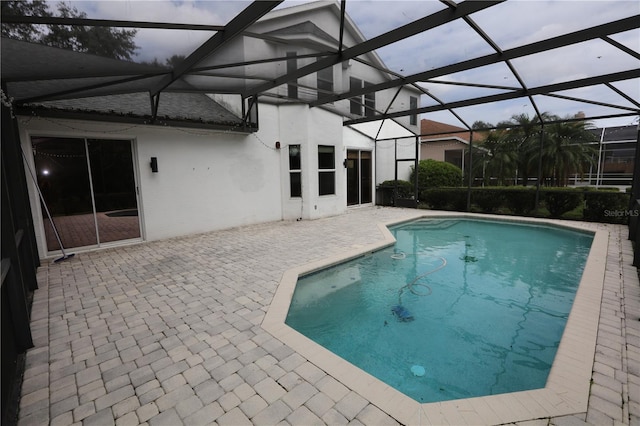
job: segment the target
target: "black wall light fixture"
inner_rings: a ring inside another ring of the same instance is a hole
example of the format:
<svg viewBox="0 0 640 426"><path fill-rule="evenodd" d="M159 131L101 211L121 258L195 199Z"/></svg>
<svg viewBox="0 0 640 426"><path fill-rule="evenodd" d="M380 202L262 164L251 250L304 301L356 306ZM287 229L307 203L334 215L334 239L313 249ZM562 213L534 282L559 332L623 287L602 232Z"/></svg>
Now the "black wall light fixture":
<svg viewBox="0 0 640 426"><path fill-rule="evenodd" d="M158 166L157 157L151 157L150 164L151 169L153 173L157 173L158 171Z"/></svg>

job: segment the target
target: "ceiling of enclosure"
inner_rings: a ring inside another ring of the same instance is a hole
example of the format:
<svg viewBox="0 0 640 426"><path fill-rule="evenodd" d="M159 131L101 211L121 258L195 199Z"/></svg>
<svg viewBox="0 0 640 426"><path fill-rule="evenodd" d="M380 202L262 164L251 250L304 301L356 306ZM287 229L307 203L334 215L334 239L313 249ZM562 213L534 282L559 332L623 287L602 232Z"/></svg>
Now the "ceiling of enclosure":
<svg viewBox="0 0 640 426"><path fill-rule="evenodd" d="M344 120L347 125L416 114L468 128L478 121L493 125L522 113L534 118L545 112L565 119L581 113L589 120L620 120L625 124L637 123L640 112L640 1L456 1L383 1L345 0L328 3L338 25L332 30L315 25L269 28L265 20L274 22L293 10L320 10L327 2L254 1L155 2L70 1L86 17L64 18L2 15L2 26L29 23L41 26L63 25L137 30L134 40L138 48L130 62L2 37L1 50L3 90L17 106L57 101L129 94L148 93L150 115L158 114L157 104L163 93L230 94L239 98L264 97L273 89L286 84L300 84L300 90L318 90L298 83L303 77L348 60L358 61L384 72L385 82L352 90L347 87L317 96L308 103L315 108L372 92L411 86L422 94L419 108L388 111L385 105L377 106L377 114ZM267 49L250 52L237 48L256 40L305 49L297 58L304 65L288 70L286 56L275 56ZM311 40L300 33L312 34Z"/></svg>

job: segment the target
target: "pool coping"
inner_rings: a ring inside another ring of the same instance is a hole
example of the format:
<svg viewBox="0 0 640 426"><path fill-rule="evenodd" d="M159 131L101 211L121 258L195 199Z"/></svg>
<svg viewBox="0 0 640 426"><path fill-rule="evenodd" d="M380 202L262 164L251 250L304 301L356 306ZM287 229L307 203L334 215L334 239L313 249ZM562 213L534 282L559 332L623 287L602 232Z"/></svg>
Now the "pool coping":
<svg viewBox="0 0 640 426"><path fill-rule="evenodd" d="M373 244L292 268L285 271L262 323L262 328L354 391L403 424L498 424L560 416L586 412L593 366L608 247L608 232L604 230L594 230L578 223L549 219L466 213L438 212L426 212L409 219L377 224L384 240ZM396 240L387 227L424 218L458 218L493 219L523 223L544 224L593 233L594 237L572 308L545 387L540 389L431 403L421 403L416 401L326 349L285 324L286 317L298 277L376 251L394 244Z"/></svg>

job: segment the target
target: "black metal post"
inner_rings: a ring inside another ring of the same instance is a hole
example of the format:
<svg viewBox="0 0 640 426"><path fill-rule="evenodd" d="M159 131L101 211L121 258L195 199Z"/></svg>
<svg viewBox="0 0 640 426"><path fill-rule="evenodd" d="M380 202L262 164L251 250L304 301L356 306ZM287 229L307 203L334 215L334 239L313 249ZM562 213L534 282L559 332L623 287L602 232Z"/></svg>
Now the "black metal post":
<svg viewBox="0 0 640 426"><path fill-rule="evenodd" d="M416 143L415 150L414 175L414 195L416 204L416 208L417 208L419 200L418 199L419 195L418 182L418 178L419 156L419 136L416 135L415 139Z"/></svg>
<svg viewBox="0 0 640 426"><path fill-rule="evenodd" d="M539 197L542 175L542 159L543 151L544 129L544 124L541 124L540 135L540 149L539 153L538 172L537 183L536 187L535 200L535 208L537 209L539 205Z"/></svg>
<svg viewBox="0 0 640 426"><path fill-rule="evenodd" d="M637 129L636 151L635 151L633 176L632 180L631 195L629 203L629 210L633 210L640 207L638 200L640 200L640 124L639 122ZM629 232L628 239L636 241L636 247L634 247L634 266L637 266L636 258L635 254L639 251L636 229L638 225L638 217L632 216L629 221Z"/></svg>
<svg viewBox="0 0 640 426"><path fill-rule="evenodd" d="M473 131L470 131L469 146L469 158L468 171L469 175L467 193L467 205L466 210L468 213L471 209L471 189L473 182L472 164L473 152L472 154L473 148ZM464 163L464 154L462 160Z"/></svg>

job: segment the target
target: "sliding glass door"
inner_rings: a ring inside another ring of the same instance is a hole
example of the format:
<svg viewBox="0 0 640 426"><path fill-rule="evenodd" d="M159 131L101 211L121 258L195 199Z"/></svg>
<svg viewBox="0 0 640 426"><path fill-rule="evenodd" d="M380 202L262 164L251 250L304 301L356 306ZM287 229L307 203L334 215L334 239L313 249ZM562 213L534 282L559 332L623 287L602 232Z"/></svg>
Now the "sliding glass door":
<svg viewBox="0 0 640 426"><path fill-rule="evenodd" d="M367 204L372 202L372 154L370 151L348 150L347 155L347 205Z"/></svg>
<svg viewBox="0 0 640 426"><path fill-rule="evenodd" d="M92 246L98 246L102 243L139 238L140 234L135 179L133 165L132 143L128 140L112 140L68 138L32 137L32 144L38 185L47 207L42 206L43 220L48 252L60 249L55 233L57 232L64 248ZM47 215L47 208L53 219L55 230Z"/></svg>

